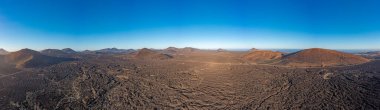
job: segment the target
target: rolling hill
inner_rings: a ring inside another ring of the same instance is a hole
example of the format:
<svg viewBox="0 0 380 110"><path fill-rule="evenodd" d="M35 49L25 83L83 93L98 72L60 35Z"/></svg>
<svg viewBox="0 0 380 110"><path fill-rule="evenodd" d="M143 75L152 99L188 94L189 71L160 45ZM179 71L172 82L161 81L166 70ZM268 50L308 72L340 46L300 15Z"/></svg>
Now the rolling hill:
<svg viewBox="0 0 380 110"><path fill-rule="evenodd" d="M282 64L290 66L342 66L360 64L365 63L371 61L363 57L337 51L333 50L324 49L318 48L310 48L312 49L308 49L289 54L283 57L281 62L278 64Z"/></svg>
<svg viewBox="0 0 380 110"><path fill-rule="evenodd" d="M7 63L9 63L14 65L18 68L25 68L40 67L47 66L65 61L70 61L75 59L69 58L63 58L55 57L44 55L39 52L33 50L27 49L22 49L22 50L15 52L10 53L5 56L4 61Z"/></svg>
<svg viewBox="0 0 380 110"><path fill-rule="evenodd" d="M173 57L167 54L160 53L146 48L142 48L144 49L140 49L135 56L138 59L144 59L159 60L169 59L173 58Z"/></svg>
<svg viewBox="0 0 380 110"><path fill-rule="evenodd" d="M255 50L257 49L254 50L247 54L243 56L243 59L247 60L261 63L267 61L273 60L281 58L283 54L281 52L277 52L266 50Z"/></svg>

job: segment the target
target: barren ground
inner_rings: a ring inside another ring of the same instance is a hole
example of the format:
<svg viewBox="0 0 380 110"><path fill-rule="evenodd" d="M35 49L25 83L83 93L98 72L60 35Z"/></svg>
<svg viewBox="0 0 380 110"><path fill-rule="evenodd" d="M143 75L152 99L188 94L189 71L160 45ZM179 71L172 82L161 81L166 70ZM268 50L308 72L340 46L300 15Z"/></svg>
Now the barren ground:
<svg viewBox="0 0 380 110"><path fill-rule="evenodd" d="M238 59L241 53L227 55L231 53L216 53L211 55L202 54L183 56L179 56L169 60L141 60L124 57L104 56L100 58L84 58L78 61L65 62L47 67L19 70L9 70L13 73L5 73L0 75L0 109L110 109L114 110L135 109L248 109L380 109L380 61L374 61L365 64L347 67L305 68L300 68L253 64Z"/></svg>

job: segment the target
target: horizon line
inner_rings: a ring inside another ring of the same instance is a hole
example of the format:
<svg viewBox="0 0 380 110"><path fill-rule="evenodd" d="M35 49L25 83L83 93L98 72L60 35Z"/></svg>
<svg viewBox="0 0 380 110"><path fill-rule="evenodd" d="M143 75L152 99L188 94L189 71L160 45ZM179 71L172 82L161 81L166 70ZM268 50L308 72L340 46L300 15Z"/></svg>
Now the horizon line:
<svg viewBox="0 0 380 110"><path fill-rule="evenodd" d="M366 48L360 49L342 49L326 48L316 47L313 47L309 48L256 48L254 49L265 50L300 50L316 48L326 49L333 50L359 50L380 51L380 48L376 49L370 49ZM162 50L163 50L170 47L174 47L174 46L169 46L165 48L153 48L149 47L135 48L127 48L109 47L105 48L91 49L78 49L67 47L75 51L87 51L85 50L94 51L104 49L110 49L114 48L119 49L130 49L137 50L145 48L149 49ZM251 49L255 48L254 47L250 48L199 48L187 46L185 47L175 47L176 48L192 48L204 50L214 50L221 49L233 51L245 51ZM13 52L18 51L24 49L29 49L37 51L42 51L48 49L55 49L59 50L66 49L64 48L50 48L40 49L26 48L22 48L14 50L8 50L5 48L1 48L0 46L0 49L3 49L9 52Z"/></svg>

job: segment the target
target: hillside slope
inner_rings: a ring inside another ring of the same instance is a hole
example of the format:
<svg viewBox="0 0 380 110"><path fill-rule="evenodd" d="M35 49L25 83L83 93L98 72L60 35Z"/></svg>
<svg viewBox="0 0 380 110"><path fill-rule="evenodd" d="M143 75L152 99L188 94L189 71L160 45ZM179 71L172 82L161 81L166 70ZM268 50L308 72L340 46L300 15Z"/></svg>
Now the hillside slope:
<svg viewBox="0 0 380 110"><path fill-rule="evenodd" d="M337 51L333 50L324 49L316 48L311 48L313 49L308 49L297 52L284 56L279 64L282 64L292 66L342 66L360 64L365 63L371 61L363 57Z"/></svg>
<svg viewBox="0 0 380 110"><path fill-rule="evenodd" d="M135 58L140 59L144 59L159 60L169 59L173 58L172 56L165 54L160 53L146 48L142 48L144 49L140 49L135 56Z"/></svg>
<svg viewBox="0 0 380 110"><path fill-rule="evenodd" d="M22 50L15 52L10 53L5 56L4 61L8 63L16 65L17 68L25 68L40 67L47 66L65 61L70 61L75 59L69 58L61 58L49 56L44 55L36 51L28 49L22 49Z"/></svg>
<svg viewBox="0 0 380 110"><path fill-rule="evenodd" d="M255 50L243 56L243 59L256 62L264 62L266 61L278 59L282 57L282 53L280 52L275 52L267 50Z"/></svg>

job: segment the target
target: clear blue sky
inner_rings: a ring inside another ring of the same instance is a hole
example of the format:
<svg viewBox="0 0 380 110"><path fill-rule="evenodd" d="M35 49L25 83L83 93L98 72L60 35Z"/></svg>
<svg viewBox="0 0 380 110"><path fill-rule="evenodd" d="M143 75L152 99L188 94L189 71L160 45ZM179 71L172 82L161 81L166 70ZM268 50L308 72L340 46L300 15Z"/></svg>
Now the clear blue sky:
<svg viewBox="0 0 380 110"><path fill-rule="evenodd" d="M169 46L183 47L188 46L200 48L286 48L308 48L315 47L335 49L380 49L380 0L374 0L0 0L0 48L15 50L23 48L29 48L39 50L47 48L63 48L67 47L79 50L90 49L90 50L110 47L125 48L140 48L144 47L155 48L165 48Z"/></svg>

